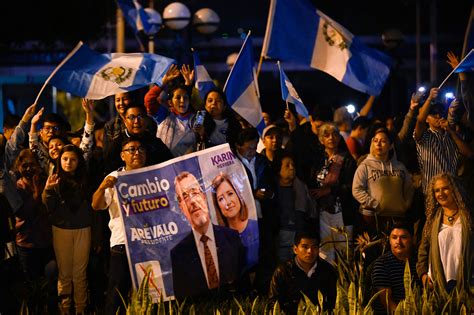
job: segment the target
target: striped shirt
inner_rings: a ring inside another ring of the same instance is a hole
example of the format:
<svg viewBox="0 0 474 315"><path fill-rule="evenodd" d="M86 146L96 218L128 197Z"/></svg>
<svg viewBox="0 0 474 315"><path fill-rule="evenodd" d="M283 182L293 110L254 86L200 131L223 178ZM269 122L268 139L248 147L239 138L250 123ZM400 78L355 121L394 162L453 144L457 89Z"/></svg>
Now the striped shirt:
<svg viewBox="0 0 474 315"><path fill-rule="evenodd" d="M391 288L392 300L397 303L405 298L404 277L405 262L396 258L391 251L390 251L377 258L375 262L372 273L372 285L375 293L384 288ZM416 271L416 255L414 252L411 259L409 260L411 276L414 281L419 284L418 277ZM385 307L382 304L378 298L373 305L376 314L387 314Z"/></svg>
<svg viewBox="0 0 474 315"><path fill-rule="evenodd" d="M428 185L432 177L440 173L447 173L455 175L457 170L460 158L460 154L456 144L448 132L442 131L435 131L428 127L423 133L421 137L418 141L415 139L419 165L422 177L422 185L425 195L427 195Z"/></svg>

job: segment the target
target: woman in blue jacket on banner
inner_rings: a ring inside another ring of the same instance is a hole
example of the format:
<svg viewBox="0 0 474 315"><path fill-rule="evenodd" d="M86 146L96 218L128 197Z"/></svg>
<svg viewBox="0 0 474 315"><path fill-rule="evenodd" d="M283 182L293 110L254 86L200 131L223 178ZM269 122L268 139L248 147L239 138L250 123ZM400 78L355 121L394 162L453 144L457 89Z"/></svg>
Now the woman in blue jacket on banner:
<svg viewBox="0 0 474 315"><path fill-rule="evenodd" d="M232 229L238 231L242 242L246 250L246 269L250 268L258 262L259 239L258 230L258 224L256 220L249 218L249 210L240 190L236 186L230 177L226 174L221 173L215 177L212 183L213 193L212 195L218 224Z"/></svg>

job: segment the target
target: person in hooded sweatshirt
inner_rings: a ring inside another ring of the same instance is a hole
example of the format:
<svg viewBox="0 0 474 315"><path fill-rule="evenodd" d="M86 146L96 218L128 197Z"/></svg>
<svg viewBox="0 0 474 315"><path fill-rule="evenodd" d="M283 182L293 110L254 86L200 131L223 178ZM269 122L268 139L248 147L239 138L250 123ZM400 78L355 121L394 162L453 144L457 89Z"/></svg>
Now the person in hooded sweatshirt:
<svg viewBox="0 0 474 315"><path fill-rule="evenodd" d="M397 220L405 217L410 206L413 196L413 190L411 177L404 164L397 160L395 154L391 154L393 146L393 141L389 132L385 128L381 128L376 131L374 136L371 141L370 152L366 159L361 162L356 171L354 176L352 188L352 193L354 197L360 204L361 222L362 230L373 231L375 227L378 231L389 222Z"/></svg>

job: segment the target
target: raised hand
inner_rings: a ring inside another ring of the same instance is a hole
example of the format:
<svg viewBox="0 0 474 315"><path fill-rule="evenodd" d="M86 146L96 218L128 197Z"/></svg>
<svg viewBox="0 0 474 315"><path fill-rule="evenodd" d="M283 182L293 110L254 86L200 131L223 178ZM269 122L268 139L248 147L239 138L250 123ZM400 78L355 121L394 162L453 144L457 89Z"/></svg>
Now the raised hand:
<svg viewBox="0 0 474 315"><path fill-rule="evenodd" d="M60 181L58 174L53 174L49 176L46 182L45 187L46 190L51 190L57 187Z"/></svg>
<svg viewBox="0 0 474 315"><path fill-rule="evenodd" d="M178 69L177 65L173 64L172 64L165 75L164 76L162 80L163 84L164 85L168 84L171 81L179 77L180 73L179 69Z"/></svg>
<svg viewBox="0 0 474 315"><path fill-rule="evenodd" d="M431 100L436 99L439 93L439 89L437 88L432 88L430 89L429 98Z"/></svg>
<svg viewBox="0 0 474 315"><path fill-rule="evenodd" d="M290 132L295 130L297 125L297 121L295 115L288 109L286 109L283 116L285 120L288 124Z"/></svg>
<svg viewBox="0 0 474 315"><path fill-rule="evenodd" d="M185 85L189 85L188 86L192 85L194 78L194 70L195 69L191 70L189 65L185 65L183 64L180 71L181 73L181 74L185 80Z"/></svg>
<svg viewBox="0 0 474 315"><path fill-rule="evenodd" d="M86 114L88 113L92 113L93 111L94 105L94 101L92 100L83 98L82 101L82 107Z"/></svg>
<svg viewBox="0 0 474 315"><path fill-rule="evenodd" d="M32 118L33 117L36 110L36 103L30 105L25 112L21 120L25 123L28 123Z"/></svg>
<svg viewBox="0 0 474 315"><path fill-rule="evenodd" d="M93 115L94 101L92 100L83 98L82 101L82 107L86 115L86 122L90 125L92 125L94 123L93 119Z"/></svg>
<svg viewBox="0 0 474 315"><path fill-rule="evenodd" d="M43 107L35 114L31 120L31 124L30 131L32 133L36 133L36 126L39 121L40 120L42 116L44 111L44 107Z"/></svg>
<svg viewBox="0 0 474 315"><path fill-rule="evenodd" d="M447 62L453 69L457 67L459 63L459 59L458 58L454 53L450 51L450 52L447 53L447 58L448 58Z"/></svg>
<svg viewBox="0 0 474 315"><path fill-rule="evenodd" d="M415 99L415 93L413 93L410 101L410 107L409 109L413 111L414 110L419 106L419 100Z"/></svg>

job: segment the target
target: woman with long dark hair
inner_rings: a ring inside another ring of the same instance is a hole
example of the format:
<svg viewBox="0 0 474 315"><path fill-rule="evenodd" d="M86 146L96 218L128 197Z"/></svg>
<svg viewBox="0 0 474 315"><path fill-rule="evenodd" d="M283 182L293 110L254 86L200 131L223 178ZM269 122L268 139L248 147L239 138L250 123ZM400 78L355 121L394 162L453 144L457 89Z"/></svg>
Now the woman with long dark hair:
<svg viewBox="0 0 474 315"><path fill-rule="evenodd" d="M206 148L225 143L228 143L233 148L238 135L241 129L241 125L237 119L235 114L228 105L225 95L221 89L212 89L206 94L204 106L206 111L203 127L196 129L198 137L198 149Z"/></svg>
<svg viewBox="0 0 474 315"><path fill-rule="evenodd" d="M42 196L43 202L46 206L51 218L53 237L53 244L58 266L58 294L60 298L60 313L69 313L73 296L76 314L84 312L87 304L87 283L86 274L91 244L91 226L90 195L87 183L87 172L82 150L73 145L66 145L62 148L57 161L56 172L48 177Z"/></svg>

